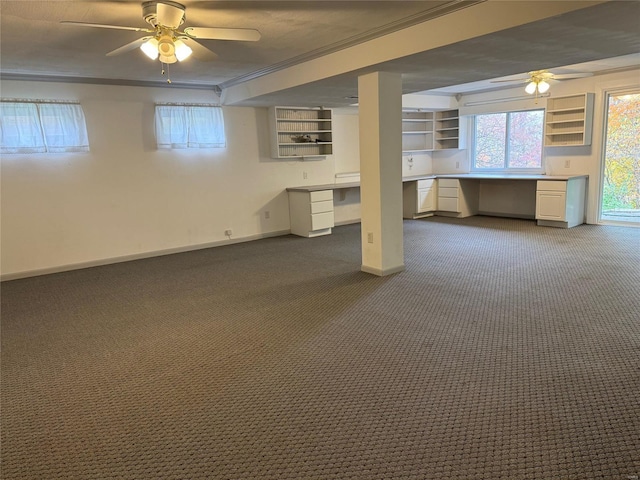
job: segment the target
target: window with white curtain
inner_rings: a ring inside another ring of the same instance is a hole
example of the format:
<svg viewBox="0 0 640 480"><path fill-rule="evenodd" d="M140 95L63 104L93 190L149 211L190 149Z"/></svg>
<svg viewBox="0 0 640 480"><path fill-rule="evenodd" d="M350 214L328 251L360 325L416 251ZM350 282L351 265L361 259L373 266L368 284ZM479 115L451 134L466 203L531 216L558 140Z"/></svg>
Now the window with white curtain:
<svg viewBox="0 0 640 480"><path fill-rule="evenodd" d="M188 105L155 105L155 126L157 145L159 149L207 148L224 148L226 144L222 107L212 106Z"/></svg>
<svg viewBox="0 0 640 480"><path fill-rule="evenodd" d="M2 101L0 105L0 152L4 154L39 153L89 152L89 145L84 114L80 105L72 103L50 103Z"/></svg>

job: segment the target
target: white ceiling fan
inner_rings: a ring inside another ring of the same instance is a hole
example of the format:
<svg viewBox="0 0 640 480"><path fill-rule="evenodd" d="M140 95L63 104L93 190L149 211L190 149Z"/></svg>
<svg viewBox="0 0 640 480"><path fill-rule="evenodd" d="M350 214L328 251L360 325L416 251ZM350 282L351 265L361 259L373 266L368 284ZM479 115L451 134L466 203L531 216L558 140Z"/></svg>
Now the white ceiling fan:
<svg viewBox="0 0 640 480"><path fill-rule="evenodd" d="M526 76L518 78L499 80L492 80L491 83L527 83L525 90L527 93L532 94L544 93L548 91L550 87L549 81L571 79L591 76L594 74L592 73L555 74L546 70L529 71Z"/></svg>
<svg viewBox="0 0 640 480"><path fill-rule="evenodd" d="M192 54L197 59L201 61L213 61L217 56L214 52L196 41L196 39L207 39L245 41L256 41L260 39L261 35L258 30L240 28L188 27L180 29L185 20L185 6L170 0L161 1L147 1L142 3L142 15L144 19L151 27L146 28L68 21L60 23L76 26L136 31L149 34L107 53L106 56L114 56L139 48L151 59L159 59L161 63L169 64L184 60Z"/></svg>

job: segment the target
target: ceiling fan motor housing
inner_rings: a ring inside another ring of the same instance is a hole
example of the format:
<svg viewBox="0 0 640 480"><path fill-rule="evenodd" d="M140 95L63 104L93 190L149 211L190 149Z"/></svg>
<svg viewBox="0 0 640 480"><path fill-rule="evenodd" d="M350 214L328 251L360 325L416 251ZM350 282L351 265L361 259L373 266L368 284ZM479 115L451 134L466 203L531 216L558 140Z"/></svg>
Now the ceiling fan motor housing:
<svg viewBox="0 0 640 480"><path fill-rule="evenodd" d="M155 28L157 25L157 4L160 3L166 4L180 9L184 12L183 13L181 24L186 20L185 6L179 3L172 1L168 0L164 0L161 2L155 0L151 1L146 1L142 3L142 12L144 20Z"/></svg>

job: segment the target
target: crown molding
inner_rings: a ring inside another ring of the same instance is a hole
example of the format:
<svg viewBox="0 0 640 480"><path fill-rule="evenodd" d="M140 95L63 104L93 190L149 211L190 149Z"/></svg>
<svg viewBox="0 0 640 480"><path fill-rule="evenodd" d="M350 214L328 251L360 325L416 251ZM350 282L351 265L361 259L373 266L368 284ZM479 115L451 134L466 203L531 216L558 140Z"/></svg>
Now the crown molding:
<svg viewBox="0 0 640 480"><path fill-rule="evenodd" d="M221 90L217 85L209 84L196 84L176 82L168 83L165 81L149 81L118 79L62 76L22 74L16 73L0 73L0 80L56 82L63 83L96 84L102 85L147 87L176 88L210 90L219 95Z"/></svg>

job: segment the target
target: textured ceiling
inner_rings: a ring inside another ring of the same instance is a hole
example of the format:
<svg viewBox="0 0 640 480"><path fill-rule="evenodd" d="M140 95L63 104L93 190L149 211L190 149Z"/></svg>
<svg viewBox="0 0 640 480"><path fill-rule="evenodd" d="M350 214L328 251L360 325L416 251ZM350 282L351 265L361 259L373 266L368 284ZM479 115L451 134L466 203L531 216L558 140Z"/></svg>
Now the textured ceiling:
<svg viewBox="0 0 640 480"><path fill-rule="evenodd" d="M389 61L320 81L251 99L240 104L257 105L289 104L337 106L352 103L349 97L357 96L357 76L367 71L380 70L402 73L404 93L436 89L456 93L487 87L485 80L545 68L554 68L581 63L581 71L598 71L611 64L601 60L625 55L626 62L617 65L638 65L638 56L629 55L640 53L640 1L615 1L598 4L565 14ZM186 1L186 26L208 26L258 29L262 35L260 42L200 41L219 55L214 62L199 62L194 59L170 66L172 85L223 87L328 52L337 50L425 20L432 16L446 13L445 9L475 2L445 1ZM159 62L150 61L137 49L116 57L105 57L106 53L143 36L138 32L69 26L59 23L63 20L141 27L147 26L142 17L141 1L66 1L0 0L1 71L4 78L47 77L69 77L84 80L165 85ZM472 82L468 87L451 87Z"/></svg>
<svg viewBox="0 0 640 480"><path fill-rule="evenodd" d="M180 1L186 8L185 26L196 26L258 29L262 35L260 42L247 42L202 40L201 43L217 53L219 58L212 62L199 62L194 59L171 66L171 76L174 83L217 85L233 79L309 53L320 48L340 43L447 3L443 1L278 1L187 1ZM142 16L141 2L123 1L65 1L1 0L0 12L2 51L1 64L3 73L29 74L146 81L162 81L159 62L150 61L137 49L119 56L108 57L104 54L145 35L132 31L79 27L61 24L62 20L148 28Z"/></svg>

